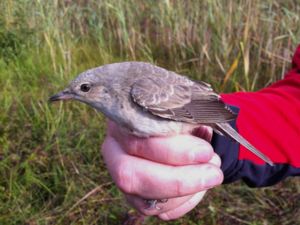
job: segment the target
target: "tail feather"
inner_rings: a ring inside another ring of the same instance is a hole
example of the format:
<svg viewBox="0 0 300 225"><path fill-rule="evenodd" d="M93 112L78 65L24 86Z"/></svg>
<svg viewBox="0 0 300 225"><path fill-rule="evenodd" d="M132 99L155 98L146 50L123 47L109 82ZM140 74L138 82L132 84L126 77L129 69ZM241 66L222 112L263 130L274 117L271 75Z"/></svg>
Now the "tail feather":
<svg viewBox="0 0 300 225"><path fill-rule="evenodd" d="M258 150L232 128L229 123L216 123L216 130L227 136L228 136L242 145L252 152L254 154L263 160L270 165L272 166L275 164L270 160L271 159Z"/></svg>

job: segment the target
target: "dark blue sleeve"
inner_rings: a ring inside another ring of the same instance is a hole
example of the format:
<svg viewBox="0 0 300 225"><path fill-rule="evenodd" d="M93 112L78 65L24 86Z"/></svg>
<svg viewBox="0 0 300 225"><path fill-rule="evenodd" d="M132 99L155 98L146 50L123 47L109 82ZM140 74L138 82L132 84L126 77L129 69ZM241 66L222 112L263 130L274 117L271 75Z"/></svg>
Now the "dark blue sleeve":
<svg viewBox="0 0 300 225"><path fill-rule="evenodd" d="M238 180L242 180L248 185L252 187L260 187L273 185L279 182L289 176L300 176L300 169L285 163L277 163L273 166L266 164L257 164L249 160L239 160L239 150L240 144L224 136L218 134L214 132L212 140L212 145L216 153L220 156L222 163L221 168L224 174L224 184L231 183ZM236 121L233 121L229 124L236 130ZM230 107L234 112L238 113L238 108L230 106Z"/></svg>

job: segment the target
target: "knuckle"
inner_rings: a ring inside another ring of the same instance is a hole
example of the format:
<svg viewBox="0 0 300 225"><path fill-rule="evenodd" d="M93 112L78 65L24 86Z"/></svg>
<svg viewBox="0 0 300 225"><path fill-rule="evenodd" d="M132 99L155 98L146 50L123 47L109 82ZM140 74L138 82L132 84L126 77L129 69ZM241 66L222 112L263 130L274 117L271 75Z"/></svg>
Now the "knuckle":
<svg viewBox="0 0 300 225"><path fill-rule="evenodd" d="M185 153L183 159L187 162L197 162L197 160L196 153L193 151L186 151L186 155Z"/></svg>
<svg viewBox="0 0 300 225"><path fill-rule="evenodd" d="M219 171L219 184L223 184L222 183L224 180L224 175L222 171L220 169Z"/></svg>
<svg viewBox="0 0 300 225"><path fill-rule="evenodd" d="M211 159L212 158L214 154L214 150L212 145L209 143L206 144L208 155L208 159Z"/></svg>
<svg viewBox="0 0 300 225"><path fill-rule="evenodd" d="M128 203L140 213L143 215L147 216L151 216L159 214L159 211L157 210L151 210L147 209L147 207L144 202L145 201L142 197L136 196L138 195L125 194L125 197Z"/></svg>
<svg viewBox="0 0 300 225"><path fill-rule="evenodd" d="M222 166L221 165L221 160L219 156L215 153L214 153L209 162L210 163L218 167Z"/></svg>
<svg viewBox="0 0 300 225"><path fill-rule="evenodd" d="M146 216L153 216L158 214L159 212L156 210L149 210L147 209L143 206L138 206L140 207L136 208L140 213Z"/></svg>
<svg viewBox="0 0 300 225"><path fill-rule="evenodd" d="M214 152L214 150L211 144L203 140L198 140L198 145L200 146L199 149L201 149L202 154L201 155L202 161L205 162L209 161L213 156Z"/></svg>
<svg viewBox="0 0 300 225"><path fill-rule="evenodd" d="M208 189L218 185L222 183L223 179L223 172L217 166L210 164L212 165L207 165L204 169L205 174L206 172L206 176L202 177L201 178L201 185L203 189Z"/></svg>
<svg viewBox="0 0 300 225"><path fill-rule="evenodd" d="M201 176L194 174L197 175L193 177L189 177L187 176L187 172L186 170L182 170L179 174L177 174L176 178L175 178L173 187L175 188L174 193L175 193L177 197L179 197L187 195L194 194L194 193L205 189L206 183L205 176Z"/></svg>
<svg viewBox="0 0 300 225"><path fill-rule="evenodd" d="M136 138L135 143L135 148L136 152L143 152L147 143L146 143L148 140L144 138Z"/></svg>
<svg viewBox="0 0 300 225"><path fill-rule="evenodd" d="M133 183L132 185L133 179L133 169L131 164L127 162L121 162L117 167L116 172L116 176L115 181L118 188L125 193L132 193L133 191Z"/></svg>
<svg viewBox="0 0 300 225"><path fill-rule="evenodd" d="M171 218L168 212L166 212L161 214L158 216L158 217L164 221L169 221L173 219L174 218Z"/></svg>
<svg viewBox="0 0 300 225"><path fill-rule="evenodd" d="M186 186L178 176L175 180L175 186L174 184L176 196L179 196L177 197L185 195L186 191Z"/></svg>
<svg viewBox="0 0 300 225"><path fill-rule="evenodd" d="M128 141L127 148L127 152L132 155L138 155L142 152L144 151L146 139L134 137L131 137Z"/></svg>

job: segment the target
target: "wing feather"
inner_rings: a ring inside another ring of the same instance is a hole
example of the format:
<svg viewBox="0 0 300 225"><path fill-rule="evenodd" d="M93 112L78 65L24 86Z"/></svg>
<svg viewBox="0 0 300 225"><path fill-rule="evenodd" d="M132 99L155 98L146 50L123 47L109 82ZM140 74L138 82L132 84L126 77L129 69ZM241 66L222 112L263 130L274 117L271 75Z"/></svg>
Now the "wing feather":
<svg viewBox="0 0 300 225"><path fill-rule="evenodd" d="M209 84L202 82L194 82L182 76L177 75L171 72L167 74L155 76L147 76L140 79L133 84L131 90L131 96L134 102L154 115L164 118L179 121L193 123L200 123L207 124L221 122L226 122L236 118L236 115L221 101L219 97L212 89Z"/></svg>

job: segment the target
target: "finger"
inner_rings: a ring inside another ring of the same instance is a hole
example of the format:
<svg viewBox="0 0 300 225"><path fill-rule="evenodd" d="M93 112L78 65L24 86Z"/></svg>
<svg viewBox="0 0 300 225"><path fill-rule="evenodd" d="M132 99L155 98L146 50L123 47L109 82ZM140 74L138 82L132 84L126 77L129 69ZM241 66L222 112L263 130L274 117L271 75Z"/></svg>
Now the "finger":
<svg viewBox="0 0 300 225"><path fill-rule="evenodd" d="M210 163L196 165L178 166L170 166L139 158L129 155L122 151L118 143L112 137L107 137L105 140L102 148L103 156L113 179L122 191L129 194L139 195L146 199L160 199L171 198L193 194L200 191L205 190L222 183L223 178L223 174L220 168Z"/></svg>
<svg viewBox="0 0 300 225"><path fill-rule="evenodd" d="M212 127L208 126L206 126L202 125L194 129L191 133L193 135L200 138L205 140L209 142L211 142L212 137L213 135L213 131Z"/></svg>
<svg viewBox="0 0 300 225"><path fill-rule="evenodd" d="M222 166L221 165L221 160L219 156L215 153L214 153L210 161L208 162L218 167Z"/></svg>
<svg viewBox="0 0 300 225"><path fill-rule="evenodd" d="M198 197L200 193L196 193L198 194L191 195L175 198L170 199L165 203L157 203L157 205L159 209L160 210L156 209L151 210L147 209L147 203L145 203L144 199L138 196L125 194L125 196L129 204L143 214L149 216L162 214L162 213L166 212L166 215L162 215L162 217L166 217L163 219L167 220L167 217L171 218L175 218L176 214L176 218L180 217L194 207L189 204L191 203L184 203L190 200L194 195L198 195ZM221 163L220 157L216 154L214 154L214 155L210 161L210 163L211 163L219 167L220 167ZM202 196L204 195L206 191L202 191ZM198 202L201 200L200 198ZM197 205L197 203L194 204ZM183 206L180 205L185 205Z"/></svg>
<svg viewBox="0 0 300 225"><path fill-rule="evenodd" d="M210 143L204 140L188 134L185 134L168 137L160 137L140 138L121 132L115 124L109 122L109 134L111 134L128 154L137 156L157 162L165 164L174 165L178 165L197 164L207 162L210 160L213 155L213 149Z"/></svg>
<svg viewBox="0 0 300 225"><path fill-rule="evenodd" d="M166 202L159 202L155 205L158 207L149 210L147 202L145 204L145 200L138 196L125 194L125 197L127 201L130 205L136 209L141 213L148 216L157 215L171 211L179 207L193 197L195 195L190 195L181 197L173 198L168 199ZM207 191L202 191L204 192L203 194Z"/></svg>
<svg viewBox="0 0 300 225"><path fill-rule="evenodd" d="M195 207L203 198L205 194L205 190L201 192L197 193L190 198L188 200L178 207L166 212L162 213L158 215L159 218L165 220L171 220L176 219L183 216L184 215L188 212L195 208Z"/></svg>

